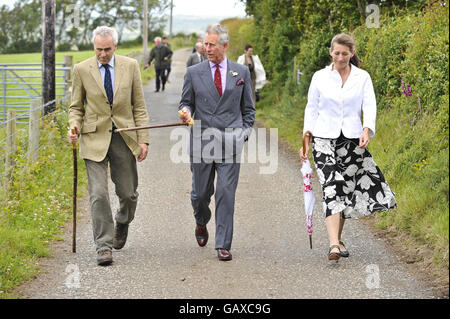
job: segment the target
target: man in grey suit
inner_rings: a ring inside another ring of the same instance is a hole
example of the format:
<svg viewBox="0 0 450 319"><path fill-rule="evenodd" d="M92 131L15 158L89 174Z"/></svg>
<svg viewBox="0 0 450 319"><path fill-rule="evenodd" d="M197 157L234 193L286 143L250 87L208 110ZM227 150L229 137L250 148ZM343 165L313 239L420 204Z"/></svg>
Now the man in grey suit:
<svg viewBox="0 0 450 319"><path fill-rule="evenodd" d="M195 44L196 52L191 54L188 59L187 62L187 67L197 64L206 60L205 56L203 54L203 45L200 41Z"/></svg>
<svg viewBox="0 0 450 319"><path fill-rule="evenodd" d="M184 78L184 84L179 108L182 112L179 118L188 123L192 116L196 124L191 128L190 141L190 166L192 174L192 182L191 201L196 222L195 235L199 246L204 247L208 240L207 224L211 217L211 211L209 207L210 199L214 192L214 178L217 173L217 179L215 197L215 210L216 230L215 247L218 253L219 260L231 260L232 256L230 252L233 234L233 221L236 189L238 184L240 165L240 158L243 145L248 138L254 122L255 112L254 102L252 96L252 86L249 69L227 59L226 52L229 42L227 30L218 24L208 26L205 36L204 46L208 60L188 68Z"/></svg>

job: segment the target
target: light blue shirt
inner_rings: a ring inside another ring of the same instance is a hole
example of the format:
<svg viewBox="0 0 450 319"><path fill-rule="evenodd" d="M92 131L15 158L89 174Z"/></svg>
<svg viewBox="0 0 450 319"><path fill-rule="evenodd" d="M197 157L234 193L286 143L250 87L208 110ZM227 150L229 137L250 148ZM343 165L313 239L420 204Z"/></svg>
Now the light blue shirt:
<svg viewBox="0 0 450 319"><path fill-rule="evenodd" d="M115 71L114 64L114 59L115 57L114 54L108 64L111 76L111 82L113 91L114 93L114 76L115 74L114 69ZM100 71L102 82L103 83L104 83L105 73L105 69L99 61L97 59L99 69Z"/></svg>

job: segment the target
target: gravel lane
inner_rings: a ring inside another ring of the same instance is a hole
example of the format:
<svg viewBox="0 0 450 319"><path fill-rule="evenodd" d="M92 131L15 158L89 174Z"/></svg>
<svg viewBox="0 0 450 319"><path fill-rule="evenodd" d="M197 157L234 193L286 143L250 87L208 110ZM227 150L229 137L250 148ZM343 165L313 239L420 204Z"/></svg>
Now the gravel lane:
<svg viewBox="0 0 450 319"><path fill-rule="evenodd" d="M351 256L336 263L327 261L328 240L321 210L321 201L318 181L314 180L316 198L313 249L309 249L309 242L304 222L300 169L297 157L279 142L278 163L275 174L260 174L260 169L269 164L243 163L236 198L235 227L232 250L233 260L229 262L219 262L214 247L214 214L208 226L210 240L206 247L198 248L194 235L195 223L190 202L191 176L188 163L172 163L170 153L177 141L169 139L171 134L188 128L165 128L152 130L148 159L139 165L139 200L135 220L131 223L128 242L122 250L113 252L114 263L108 267L97 267L90 218L85 200L81 202L77 254L71 254L70 226L66 241L53 245L53 258L42 259L42 273L34 280L20 287L17 291L28 298L296 298L433 298L431 291L410 274L400 259L390 253L382 240L374 237L359 220L346 221L344 238ZM171 76L164 92L154 93L154 80L144 88L151 123L178 122L177 108L182 88L185 64L191 49L182 49L174 53ZM113 208L119 205L111 183L110 190ZM262 131L254 136L258 139L266 139ZM214 197L210 205L214 208Z"/></svg>

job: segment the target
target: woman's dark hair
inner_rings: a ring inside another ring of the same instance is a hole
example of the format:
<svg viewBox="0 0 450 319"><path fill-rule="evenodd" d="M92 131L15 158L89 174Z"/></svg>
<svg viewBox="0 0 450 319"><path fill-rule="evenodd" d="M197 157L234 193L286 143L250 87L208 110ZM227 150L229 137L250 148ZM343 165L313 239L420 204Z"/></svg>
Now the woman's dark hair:
<svg viewBox="0 0 450 319"><path fill-rule="evenodd" d="M347 46L350 50L350 51L354 51L356 48L356 44L354 40L351 36L347 34L341 33L342 34L335 35L332 40L331 43L331 48L333 51L333 47L335 43L339 43L338 44ZM357 67L360 67L361 61L355 51L355 53L349 62Z"/></svg>
<svg viewBox="0 0 450 319"><path fill-rule="evenodd" d="M247 50L254 47L253 46L249 44L248 43L245 47L245 51L249 51Z"/></svg>

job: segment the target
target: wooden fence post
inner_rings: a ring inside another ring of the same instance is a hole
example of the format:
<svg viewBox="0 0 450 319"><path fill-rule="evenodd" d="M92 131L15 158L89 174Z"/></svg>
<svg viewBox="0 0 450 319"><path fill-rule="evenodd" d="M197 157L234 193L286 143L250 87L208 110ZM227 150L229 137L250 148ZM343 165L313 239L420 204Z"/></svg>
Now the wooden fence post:
<svg viewBox="0 0 450 319"><path fill-rule="evenodd" d="M71 76L72 72L73 60L73 56L71 55L65 55L64 58L64 66L69 68L70 66L71 70L65 71L65 82L66 82L64 90L64 103L70 103L71 101L71 96L70 92L72 84L72 78Z"/></svg>
<svg viewBox="0 0 450 319"><path fill-rule="evenodd" d="M6 144L6 153L5 172L8 179L9 179L10 175L15 164L13 156L17 152L16 137L16 110L7 110L7 126L6 137L7 135Z"/></svg>
<svg viewBox="0 0 450 319"><path fill-rule="evenodd" d="M31 163L38 161L39 157L39 153L38 153L40 137L39 136L40 132L39 131L41 112L40 106L41 106L41 99L32 99L30 106L29 128L28 151L28 158Z"/></svg>

